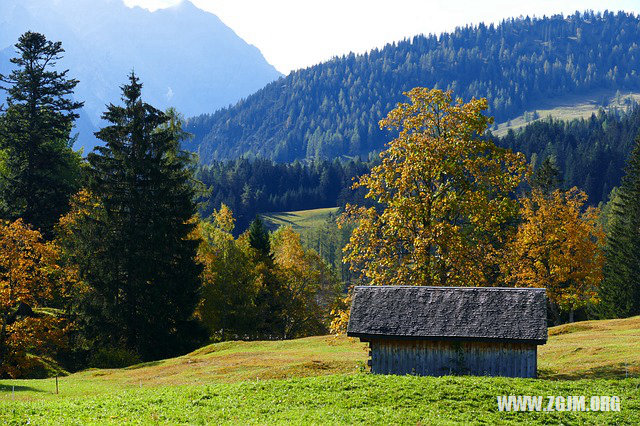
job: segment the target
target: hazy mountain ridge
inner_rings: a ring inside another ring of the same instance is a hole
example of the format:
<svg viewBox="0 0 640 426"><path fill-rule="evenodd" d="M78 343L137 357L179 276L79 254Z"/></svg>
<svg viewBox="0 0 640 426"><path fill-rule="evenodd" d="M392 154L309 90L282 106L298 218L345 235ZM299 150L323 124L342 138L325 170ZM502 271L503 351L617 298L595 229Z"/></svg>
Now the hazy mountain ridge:
<svg viewBox="0 0 640 426"><path fill-rule="evenodd" d="M439 35L419 36L360 55L348 55L293 73L269 85L230 108L190 119L188 129L197 136L190 146L198 151L202 162L246 156L264 157L284 162L302 159L365 155L382 149L390 136L378 128L378 121L403 98L402 92L417 86L451 89L455 95L467 100L473 97L486 97L489 101L489 113L500 123L535 109L542 99L598 90L640 90L640 75L637 71L640 59L640 19L633 14L606 12L602 14L588 12L565 17L523 18L505 20L499 25L469 26Z"/></svg>
<svg viewBox="0 0 640 426"><path fill-rule="evenodd" d="M0 6L0 50L13 45L25 30L42 32L51 40L62 41L66 53L60 67L70 68L70 75L80 80L75 97L85 102L86 114L96 126L106 104L119 102L119 86L124 83L129 72L134 69L145 85L144 96L146 101L159 108L174 106L186 116L210 112L233 103L257 90L280 76L279 72L267 62L257 48L245 42L215 16L199 9L187 0L173 7L152 12L138 7L128 8L119 0L3 0Z"/></svg>

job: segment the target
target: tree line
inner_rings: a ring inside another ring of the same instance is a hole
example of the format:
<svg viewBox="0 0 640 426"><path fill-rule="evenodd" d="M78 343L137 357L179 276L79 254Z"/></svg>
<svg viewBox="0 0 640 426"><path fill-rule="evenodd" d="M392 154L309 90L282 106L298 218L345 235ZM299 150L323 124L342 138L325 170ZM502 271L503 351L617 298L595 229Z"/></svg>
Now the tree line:
<svg viewBox="0 0 640 426"><path fill-rule="evenodd" d="M328 207L344 207L347 203L356 204L366 203L364 189L351 189L354 179L370 171L379 161L375 159L363 161L359 159L345 159L298 161L291 163L279 163L263 158L243 158L229 161L216 160L209 165L200 165L196 177L212 190L210 194L202 198L201 214L206 217L225 203L235 212L237 233L244 231L255 216L262 213L313 209ZM565 121L548 117L537 120L517 130L509 130L505 136L497 137L490 132L485 136L499 146L524 153L534 169L538 169L548 158L553 161L559 172L558 187L566 189L577 187L583 189L588 196L587 204L596 206L607 201L612 190L620 185L624 170L625 160L631 151L636 137L640 130L640 107L631 105L628 111L602 110L586 119L582 118Z"/></svg>
<svg viewBox="0 0 640 426"><path fill-rule="evenodd" d="M299 236L287 228L270 235L258 218L237 240L231 235L234 220L230 209L223 204L206 220L198 215L197 200L204 192L204 185L197 180L195 156L180 148L185 136L180 115L172 109L163 112L144 102L140 80L132 71L122 89L121 103L108 105L102 117L106 124L95 136L103 142L84 159L73 149L72 124L82 103L70 100L78 81L68 77L68 71L56 72L56 63L64 53L61 43L49 41L40 33L27 32L18 39L13 72L0 78L7 96L0 115L0 370L0 377L32 377L52 374L51 368L115 367L182 354L205 343L222 339L290 338L326 332L332 304L341 288L338 279L321 257L301 245Z"/></svg>
<svg viewBox="0 0 640 426"><path fill-rule="evenodd" d="M271 160L242 158L230 161L215 161L209 165L199 167L196 176L209 190L208 194L202 198L201 213L203 217L207 217L224 203L235 213L237 233L244 231L255 216L263 213L313 209L329 207L344 206L347 202L356 203L364 200L362 191L351 190L352 181L370 169L370 164L356 159L352 160L314 161L308 162L276 163Z"/></svg>
<svg viewBox="0 0 640 426"><path fill-rule="evenodd" d="M296 159L332 158L359 155L366 159L371 152L380 152L391 134L375 124L402 99L401 94L417 86L447 89L466 100L483 97L488 100L487 111L500 123L536 108L540 100L576 93L591 93L595 90L637 90L640 85L640 76L634 68L640 57L638 38L639 18L630 12L584 12L568 16L556 15L549 17L508 19L497 25L466 26L440 35L421 35L359 55L350 54L291 74L267 86L233 106L214 113L188 119L187 130L196 136L186 147L199 153L202 163L248 155L287 163Z"/></svg>
<svg viewBox="0 0 640 426"><path fill-rule="evenodd" d="M624 171L625 161L631 152L640 129L640 107L634 106L625 112L613 110L606 112L602 110L588 118L564 121L548 117L529 124L516 131L510 130L507 135L496 139L496 145L523 152L537 168L546 158L553 158L559 170L560 185L565 188L576 186L584 190L589 197L589 204L597 205L601 202L606 202L612 189L620 185Z"/></svg>

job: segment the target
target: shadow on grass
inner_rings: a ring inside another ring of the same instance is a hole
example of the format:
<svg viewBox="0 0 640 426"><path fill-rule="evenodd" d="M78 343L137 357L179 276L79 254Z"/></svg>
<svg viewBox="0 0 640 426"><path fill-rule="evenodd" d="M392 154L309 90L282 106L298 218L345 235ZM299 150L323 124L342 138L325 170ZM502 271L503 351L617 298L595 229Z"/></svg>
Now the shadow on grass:
<svg viewBox="0 0 640 426"><path fill-rule="evenodd" d="M566 334L583 331L587 331L593 329L591 325L571 323L572 324L567 324L555 327L549 330L549 336L561 335Z"/></svg>
<svg viewBox="0 0 640 426"><path fill-rule="evenodd" d="M271 213L278 218L282 218L286 216L295 217L296 215L292 213L288 212L279 212L275 213Z"/></svg>
<svg viewBox="0 0 640 426"><path fill-rule="evenodd" d="M640 377L637 365L630 365L620 363L610 365L597 367L584 371L579 371L563 373L550 369L538 369L538 376L540 379L559 380L570 380L593 379L614 379L635 378Z"/></svg>
<svg viewBox="0 0 640 426"><path fill-rule="evenodd" d="M129 366L128 367L124 367L125 370L134 370L147 367L151 367L156 366L161 364L164 360L157 360L159 361L155 361L145 362Z"/></svg>
<svg viewBox="0 0 640 426"><path fill-rule="evenodd" d="M29 386L13 385L4 384L0 384L0 392L13 392L11 391L20 392L30 391L33 392L44 392L43 390L34 388Z"/></svg>
<svg viewBox="0 0 640 426"><path fill-rule="evenodd" d="M265 217L265 226L270 229L277 230L280 226L284 226L288 225L295 229L301 227L292 220L294 219L288 219L284 217L287 216L295 217L295 215L290 213L278 213L270 217ZM276 221L280 221L282 223L277 223Z"/></svg>

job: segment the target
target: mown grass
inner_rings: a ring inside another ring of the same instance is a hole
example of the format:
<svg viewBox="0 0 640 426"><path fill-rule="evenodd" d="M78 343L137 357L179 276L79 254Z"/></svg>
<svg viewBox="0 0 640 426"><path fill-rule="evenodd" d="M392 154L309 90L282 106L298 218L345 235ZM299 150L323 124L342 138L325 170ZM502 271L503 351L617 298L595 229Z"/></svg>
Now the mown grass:
<svg viewBox="0 0 640 426"><path fill-rule="evenodd" d="M312 229L316 229L322 226L330 215L334 215L339 211L336 206L331 208L326 208L307 210L286 212L268 213L261 215L266 224L269 229L274 230L282 226L290 226L298 233Z"/></svg>
<svg viewBox="0 0 640 426"><path fill-rule="evenodd" d="M640 412L640 317L621 320L580 322L551 328L549 342L538 350L540 380L476 377L447 377L377 376L363 372L367 356L367 346L347 337L323 336L287 341L265 342L227 342L206 346L186 356L137 365L123 369L89 370L59 378L60 394L55 395L55 379L0 381L0 423L70 424L101 423L295 423L376 423L380 424L525 423L637 424ZM618 395L621 399L621 412L586 413L498 413L496 396L504 394L527 395Z"/></svg>
<svg viewBox="0 0 640 426"><path fill-rule="evenodd" d="M176 423L201 424L266 424L281 423L304 424L479 424L514 423L541 424L558 423L607 424L636 424L640 410L639 389L640 379L559 381L469 377L445 377L381 376L360 373L356 374L231 383L117 390L108 394L71 398L56 395L13 402L0 401L0 421L10 424L27 423L35 424ZM496 396L509 394L548 395L618 395L621 399L621 412L526 412L508 413L498 411Z"/></svg>

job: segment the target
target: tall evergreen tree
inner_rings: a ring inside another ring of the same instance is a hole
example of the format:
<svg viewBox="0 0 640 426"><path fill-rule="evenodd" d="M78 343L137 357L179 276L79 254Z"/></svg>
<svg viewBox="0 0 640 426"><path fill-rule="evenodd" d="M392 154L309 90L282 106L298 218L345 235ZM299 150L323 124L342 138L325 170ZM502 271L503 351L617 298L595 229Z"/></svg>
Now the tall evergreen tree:
<svg viewBox="0 0 640 426"><path fill-rule="evenodd" d="M604 268L604 280L600 290L601 306L601 312L604 317L626 317L640 314L640 137L638 137L629 158L622 184L613 202L608 225L609 233L605 250L606 262Z"/></svg>
<svg viewBox="0 0 640 426"><path fill-rule="evenodd" d="M249 244L255 251L254 260L256 277L260 285L256 297L255 303L257 308L259 320L255 324L256 333L263 338L286 338L286 311L288 303L291 299L291 295L287 290L285 282L275 266L273 254L271 248L270 235L261 218L257 215L247 230Z"/></svg>
<svg viewBox="0 0 640 426"><path fill-rule="evenodd" d="M546 157L542 163L535 171L532 178L531 184L533 188L538 189L545 195L550 195L554 190L558 188L560 171L557 165L555 157Z"/></svg>
<svg viewBox="0 0 640 426"><path fill-rule="evenodd" d="M248 230L249 242L252 247L257 250L262 257L266 259L271 257L271 249L268 230L266 228L262 219L257 215L250 225Z"/></svg>
<svg viewBox="0 0 640 426"><path fill-rule="evenodd" d="M10 60L16 67L9 75L0 75L0 88L7 93L6 101L7 106L0 119L0 149L3 153L0 171L0 212L4 218L12 220L21 217L50 238L53 226L68 207L69 196L79 189L81 173L81 156L72 150L73 140L70 136L74 120L79 117L76 111L84 104L69 99L78 81L67 77L68 71L55 71L56 64L64 51L60 42L49 41L41 33L25 32L15 46L19 56Z"/></svg>
<svg viewBox="0 0 640 426"><path fill-rule="evenodd" d="M193 218L196 212L192 157L179 149L179 129L167 124L169 117L141 100L142 85L132 72L128 84L122 87L124 106L110 105L103 118L111 124L95 134L107 144L88 156L90 181L89 188L103 212L83 224L87 228L78 233L89 240L75 246L90 254L78 254L87 264L80 267L90 288L83 311L89 333L103 344L123 346L147 359L167 356L188 349L195 325L191 318L199 299L201 265L195 261L198 242L192 235L196 224Z"/></svg>

